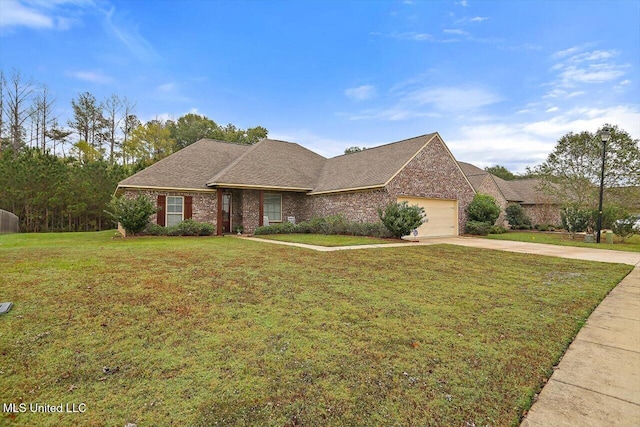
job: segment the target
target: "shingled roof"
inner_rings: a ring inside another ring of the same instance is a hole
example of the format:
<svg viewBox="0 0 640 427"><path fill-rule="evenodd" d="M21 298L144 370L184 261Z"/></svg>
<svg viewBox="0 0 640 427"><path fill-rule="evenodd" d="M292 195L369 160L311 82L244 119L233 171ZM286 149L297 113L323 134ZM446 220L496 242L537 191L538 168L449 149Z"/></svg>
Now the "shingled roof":
<svg viewBox="0 0 640 427"><path fill-rule="evenodd" d="M145 188L186 189L204 190L209 188L206 184L210 179L251 148L250 146L242 145L207 139L202 139L178 151L120 182L118 188L132 187Z"/></svg>
<svg viewBox="0 0 640 427"><path fill-rule="evenodd" d="M552 200L549 196L542 194L538 187L541 180L532 178L528 179L519 179L507 181L480 168L469 163L462 162L458 162L463 172L467 177L476 191L480 188L485 179L493 179L505 198L509 202L515 202L523 204L538 204L545 200L547 201Z"/></svg>
<svg viewBox="0 0 640 427"><path fill-rule="evenodd" d="M433 133L372 148L359 152L327 159L295 143L265 139L251 146L204 139L192 144L120 182L119 188L135 187L143 188L190 189L203 190L217 187L232 188L259 188L309 192L315 194L359 189L383 187L438 134Z"/></svg>
<svg viewBox="0 0 640 427"><path fill-rule="evenodd" d="M477 191L484 181L488 178L490 174L486 171L476 166L469 163L463 162L458 162L461 169L475 190Z"/></svg>
<svg viewBox="0 0 640 427"><path fill-rule="evenodd" d="M339 156L326 160L316 186L310 194L314 194L359 189L382 187L388 183L419 151L438 134L433 133L380 146L349 154Z"/></svg>
<svg viewBox="0 0 640 427"><path fill-rule="evenodd" d="M264 139L251 147L224 169L213 176L207 182L207 186L232 187L268 188L274 188L304 191L313 190L326 159L322 156L294 143L268 139Z"/></svg>

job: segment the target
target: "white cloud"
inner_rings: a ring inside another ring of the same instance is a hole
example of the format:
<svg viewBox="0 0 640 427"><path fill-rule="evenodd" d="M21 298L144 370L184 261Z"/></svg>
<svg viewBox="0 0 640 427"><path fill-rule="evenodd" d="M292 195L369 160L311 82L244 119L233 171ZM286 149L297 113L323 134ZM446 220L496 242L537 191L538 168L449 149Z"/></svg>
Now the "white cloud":
<svg viewBox="0 0 640 427"><path fill-rule="evenodd" d="M423 41L433 41L433 36L427 33L406 32L404 33L395 33L391 34L391 37L402 40Z"/></svg>
<svg viewBox="0 0 640 427"><path fill-rule="evenodd" d="M447 34L461 35L465 35L466 36L470 34L466 31L461 29L443 29L442 31Z"/></svg>
<svg viewBox="0 0 640 427"><path fill-rule="evenodd" d="M175 83L171 82L163 84L162 84L157 87L158 90L162 92L172 92L176 90L176 87Z"/></svg>
<svg viewBox="0 0 640 427"><path fill-rule="evenodd" d="M364 101L375 98L379 94L375 86L371 85L364 85L360 86L354 87L347 89L345 89L344 94L348 97L357 101Z"/></svg>
<svg viewBox="0 0 640 427"><path fill-rule="evenodd" d="M555 112L559 110L560 109L556 106L552 106L554 107L551 107L544 111L547 113Z"/></svg>
<svg viewBox="0 0 640 427"><path fill-rule="evenodd" d="M496 94L486 89L474 87L431 87L412 91L406 98L407 101L413 102L419 105L431 105L438 110L446 112L461 112L478 109L478 108L499 102L503 99Z"/></svg>
<svg viewBox="0 0 640 427"><path fill-rule="evenodd" d="M483 22L489 19L489 17L484 17L479 16L468 19L471 22Z"/></svg>
<svg viewBox="0 0 640 427"><path fill-rule="evenodd" d="M21 27L21 26L38 29L54 27L54 21L52 17L47 15L39 10L22 4L16 0L3 0L2 5L2 13L0 13L0 28L9 27Z"/></svg>
<svg viewBox="0 0 640 427"><path fill-rule="evenodd" d="M462 0L458 2L455 2L456 5L459 5L463 7L467 7L468 5L468 4L467 0Z"/></svg>
<svg viewBox="0 0 640 427"><path fill-rule="evenodd" d="M114 80L112 77L105 74L100 71L93 71L83 70L77 71L67 74L77 79L93 83L100 84L107 84L113 82Z"/></svg>
<svg viewBox="0 0 640 427"><path fill-rule="evenodd" d="M151 60L156 59L160 56L156 52L153 47L143 36L139 34L138 27L134 22L115 22L120 21L125 18L117 14L114 6L109 10L104 12L104 25L108 32L117 39L133 53L139 60Z"/></svg>
<svg viewBox="0 0 640 427"><path fill-rule="evenodd" d="M14 29L20 27L24 27L34 29L45 29L68 30L77 20L77 16L85 9L95 8L95 3L91 0L1 0L0 28L6 30Z"/></svg>

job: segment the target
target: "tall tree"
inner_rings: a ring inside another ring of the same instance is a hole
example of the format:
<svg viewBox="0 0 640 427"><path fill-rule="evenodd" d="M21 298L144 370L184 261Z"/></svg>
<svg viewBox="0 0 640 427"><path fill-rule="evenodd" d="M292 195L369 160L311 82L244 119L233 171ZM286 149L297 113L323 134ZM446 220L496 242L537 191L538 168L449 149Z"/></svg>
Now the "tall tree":
<svg viewBox="0 0 640 427"><path fill-rule="evenodd" d="M125 97L122 102L123 104L123 119L120 125L122 134L122 140L121 145L123 162L126 166L128 163L128 157L125 148L128 144L132 131L142 124L135 114L136 103Z"/></svg>
<svg viewBox="0 0 640 427"><path fill-rule="evenodd" d="M102 152L102 144L105 138L105 133L106 121L103 115L103 110L102 105L98 104L96 98L90 92L86 92L79 95L77 100L72 100L73 118L68 121L68 125L78 133L79 139L87 142L95 149Z"/></svg>
<svg viewBox="0 0 640 427"><path fill-rule="evenodd" d="M48 130L53 126L56 119L53 115L53 107L55 102L55 98L51 94L47 86L43 84L34 101L33 107L32 122L36 124L37 131L35 136L35 140L38 146L44 151L47 147Z"/></svg>
<svg viewBox="0 0 640 427"><path fill-rule="evenodd" d="M105 100L104 105L106 128L106 138L109 145L109 163L113 165L115 152L118 145L117 137L116 135L121 123L124 118L121 114L124 107L123 102L117 95L113 94Z"/></svg>
<svg viewBox="0 0 640 427"><path fill-rule="evenodd" d="M4 100L1 105L6 116L10 143L14 150L19 150L24 145L25 139L25 123L31 115L31 105L29 104L30 98L34 91L34 86L31 80L24 81L19 71L14 69L9 81L2 79Z"/></svg>
<svg viewBox="0 0 640 427"><path fill-rule="evenodd" d="M139 126L133 131L127 147L138 162L142 161L147 165L159 160L173 153L175 148L175 140L171 137L171 133L167 126L161 121L156 119Z"/></svg>
<svg viewBox="0 0 640 427"><path fill-rule="evenodd" d="M183 148L203 138L207 138L249 145L253 144L268 136L268 130L261 126L244 129L238 128L232 124L221 126L214 121L206 117L197 114L189 113L179 118L175 123L171 121L167 122L167 126L176 142L177 149Z"/></svg>
<svg viewBox="0 0 640 427"><path fill-rule="evenodd" d="M486 171L494 175L507 181L514 180L518 178L516 175L509 171L506 167L499 165L489 167L485 167L485 171Z"/></svg>
<svg viewBox="0 0 640 427"><path fill-rule="evenodd" d="M214 138L219 127L214 121L204 116L192 113L188 113L178 119L175 123L171 122L167 122L167 126L171 133L171 137L176 141L176 146L179 150L203 138Z"/></svg>
<svg viewBox="0 0 640 427"><path fill-rule="evenodd" d="M603 144L599 135L600 131L607 127L611 133L611 138L606 145L606 159L605 164L604 187L608 189L614 188L640 186L640 152L638 139L632 139L627 132L615 126L605 124L596 134L585 131L578 134L568 133L561 138L544 163L533 171L542 178L542 182L546 191L557 196L561 200L574 203L581 207L587 207L594 208L598 193L602 163Z"/></svg>

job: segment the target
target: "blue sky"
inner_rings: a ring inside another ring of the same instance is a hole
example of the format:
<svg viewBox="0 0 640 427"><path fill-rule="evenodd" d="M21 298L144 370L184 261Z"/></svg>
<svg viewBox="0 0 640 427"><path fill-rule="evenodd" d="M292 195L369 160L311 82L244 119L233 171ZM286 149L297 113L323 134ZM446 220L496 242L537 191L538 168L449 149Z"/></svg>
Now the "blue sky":
<svg viewBox="0 0 640 427"><path fill-rule="evenodd" d="M12 68L47 85L57 99L56 112L63 124L70 115L70 100L86 90L101 100L114 93L137 102L136 114L144 121L157 117L176 119L189 111L205 115L220 124L233 123L240 127L266 126L272 138L297 142L325 156L340 155L347 146L373 146L438 131L458 159L483 167L499 163L519 172L544 160L559 138L568 132L595 131L605 123L617 124L636 138L640 137L640 1L254 1L241 2L194 1L0 0L0 67L8 74Z"/></svg>

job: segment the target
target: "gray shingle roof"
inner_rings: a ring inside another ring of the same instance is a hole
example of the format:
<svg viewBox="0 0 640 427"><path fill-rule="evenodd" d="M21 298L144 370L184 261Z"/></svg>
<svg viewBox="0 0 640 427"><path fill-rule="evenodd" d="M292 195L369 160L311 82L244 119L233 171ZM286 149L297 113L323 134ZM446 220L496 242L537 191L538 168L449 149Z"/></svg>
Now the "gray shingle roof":
<svg viewBox="0 0 640 427"><path fill-rule="evenodd" d="M194 189L209 189L216 186L227 187L272 188L309 191L313 194L363 188L383 187L428 143L438 134L433 133L376 147L359 152L327 159L295 143L265 139L251 146L241 145L219 141L203 139L177 152L120 182L119 187L148 187Z"/></svg>
<svg viewBox="0 0 640 427"><path fill-rule="evenodd" d="M512 184L517 181L515 180L511 181L507 181L494 175L493 174L493 178L505 198L509 202L523 202L523 197Z"/></svg>
<svg viewBox="0 0 640 427"><path fill-rule="evenodd" d="M208 189L206 184L211 177L218 173L240 156L251 148L250 146L242 145L207 139L202 139L144 169L119 183L119 187L152 187L190 189Z"/></svg>
<svg viewBox="0 0 640 427"><path fill-rule="evenodd" d="M315 185L326 159L322 156L294 143L280 141L268 139L264 139L254 145L224 169L215 174L210 176L206 182L211 186L231 186L254 187L286 188L301 190L312 190Z"/></svg>
<svg viewBox="0 0 640 427"><path fill-rule="evenodd" d="M545 195L538 188L540 181L539 179L532 178L528 179L522 179L510 181L508 182L510 187L520 195L520 203L525 204L536 204L550 200L550 197Z"/></svg>
<svg viewBox="0 0 640 427"><path fill-rule="evenodd" d="M463 162L458 162L460 167L475 190L477 191L478 189L489 175L488 172L473 165L469 163Z"/></svg>
<svg viewBox="0 0 640 427"><path fill-rule="evenodd" d="M360 188L382 187L402 169L404 165L416 155L437 133L433 133L421 136L380 146L349 154L339 156L326 160L316 186L310 194L338 191Z"/></svg>

